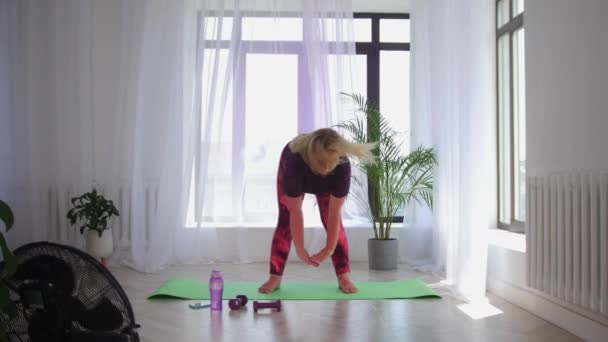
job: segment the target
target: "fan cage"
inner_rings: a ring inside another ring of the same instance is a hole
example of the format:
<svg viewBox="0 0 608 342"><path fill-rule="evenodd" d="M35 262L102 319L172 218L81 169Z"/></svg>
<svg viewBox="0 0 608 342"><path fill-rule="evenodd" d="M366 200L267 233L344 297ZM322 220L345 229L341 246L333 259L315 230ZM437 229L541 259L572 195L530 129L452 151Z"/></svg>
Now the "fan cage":
<svg viewBox="0 0 608 342"><path fill-rule="evenodd" d="M135 330L139 326L135 323L133 311L127 296L118 282L110 272L99 262L89 255L73 247L47 242L41 242L25 245L15 250L14 254L17 259L18 267L22 265L33 258L44 256L54 257L65 262L66 266L70 268L74 278L74 286L70 295L80 301L87 310L93 309L105 299L109 301L120 313L122 317L122 323L118 329L100 331L90 330L75 321L71 322L72 330L81 333L121 334L122 341L129 342L138 342L139 338ZM9 278L3 263L0 275L2 279L9 287L10 300L17 305L17 316L10 321L5 314L0 314L0 318L5 322L7 335L10 341L16 341L27 342L31 341L28 332L29 321L27 312L21 297L17 290L23 287L23 281L13 277Z"/></svg>

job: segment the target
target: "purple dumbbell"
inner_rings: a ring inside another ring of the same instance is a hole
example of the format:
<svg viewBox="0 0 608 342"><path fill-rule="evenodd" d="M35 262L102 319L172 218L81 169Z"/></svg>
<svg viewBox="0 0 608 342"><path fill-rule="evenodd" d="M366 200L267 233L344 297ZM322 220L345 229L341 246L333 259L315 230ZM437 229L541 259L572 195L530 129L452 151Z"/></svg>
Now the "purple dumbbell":
<svg viewBox="0 0 608 342"><path fill-rule="evenodd" d="M233 310L237 310L245 306L248 301L248 297L244 295L237 295L236 298L232 299L229 300L229 307Z"/></svg>
<svg viewBox="0 0 608 342"><path fill-rule="evenodd" d="M253 305L254 311L255 312L257 312L259 308L260 309L270 308L271 309L276 309L279 313L281 310L281 300L276 300L278 301L268 302L262 302L254 301Z"/></svg>

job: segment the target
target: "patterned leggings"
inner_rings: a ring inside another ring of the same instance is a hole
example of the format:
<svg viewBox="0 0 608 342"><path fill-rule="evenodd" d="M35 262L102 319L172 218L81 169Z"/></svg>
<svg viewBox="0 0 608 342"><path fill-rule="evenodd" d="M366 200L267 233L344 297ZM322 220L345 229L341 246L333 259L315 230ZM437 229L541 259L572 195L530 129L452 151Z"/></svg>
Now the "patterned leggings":
<svg viewBox="0 0 608 342"><path fill-rule="evenodd" d="M286 197L283 191L283 186L284 164L281 159L277 179L277 190L279 210L279 216L277 225L272 242L270 266L270 273L276 275L282 275L290 251L292 239L290 229L290 215L287 207L285 203ZM332 256L332 261L337 275L344 273L350 272L348 252L348 243L342 222L340 222L340 231L337 245ZM329 207L330 193L316 195L322 222L327 231L328 211ZM311 253L316 253L316 251L308 251Z"/></svg>

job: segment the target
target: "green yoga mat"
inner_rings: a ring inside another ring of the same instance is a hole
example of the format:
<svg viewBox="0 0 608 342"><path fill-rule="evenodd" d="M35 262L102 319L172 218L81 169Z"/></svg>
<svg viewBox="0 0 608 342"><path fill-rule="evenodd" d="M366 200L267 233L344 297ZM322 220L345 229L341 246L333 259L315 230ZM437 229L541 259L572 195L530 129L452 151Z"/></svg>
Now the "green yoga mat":
<svg viewBox="0 0 608 342"><path fill-rule="evenodd" d="M281 288L269 294L258 293L259 282L224 282L223 299L231 299L240 294L246 295L249 299L262 300L354 300L387 299L434 298L442 298L423 282L417 279L409 280L382 282L355 282L359 290L356 294L344 294L337 286L337 282L286 282L281 284ZM166 282L147 298L149 299L166 298L209 300L209 295L208 283L190 279L173 279Z"/></svg>

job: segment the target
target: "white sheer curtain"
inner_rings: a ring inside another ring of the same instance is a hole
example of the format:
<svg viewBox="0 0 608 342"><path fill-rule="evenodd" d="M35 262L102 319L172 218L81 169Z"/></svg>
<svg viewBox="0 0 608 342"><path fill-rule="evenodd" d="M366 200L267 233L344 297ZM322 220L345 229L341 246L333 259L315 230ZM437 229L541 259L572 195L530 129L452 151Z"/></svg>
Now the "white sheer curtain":
<svg viewBox="0 0 608 342"><path fill-rule="evenodd" d="M296 133L330 125L345 117L338 92L361 92L352 73L354 49L350 1L206 1L144 0L107 2L88 0L17 1L0 0L12 15L2 17L2 45L10 47L11 54L2 53L2 73L9 71L8 82L1 80L3 95L9 99L1 114L10 127L2 139L12 142L0 151L11 162L1 179L0 194L6 194L17 212L19 237L12 238L13 245L34 240L51 240L82 247L84 240L65 218L70 198L96 187L117 204L121 217L112 224L116 251L111 261L124 263L144 271L154 271L169 263L268 260L272 228L261 230L250 228L273 226L276 221L275 175L280 148ZM307 243L311 249L323 246L323 228L307 231ZM357 209L349 206L348 217L356 217ZM313 201L307 204L311 212L315 210Z"/></svg>
<svg viewBox="0 0 608 342"><path fill-rule="evenodd" d="M201 113L201 123L196 125L195 159L186 229L178 231L180 249L179 260L186 262L219 260L226 261L260 261L268 259L273 227L277 220L276 174L280 153L287 142L297 134L332 125L346 118L347 112L338 93L359 91L354 62L355 51L350 1L280 1L259 0L255 1L204 1L200 3L196 75L203 75L197 84L197 112ZM314 197L309 195L305 201L305 225L315 227L307 230L305 236L308 247L314 250L323 246L325 239ZM348 218L356 218L357 208L351 203L346 211Z"/></svg>
<svg viewBox="0 0 608 342"><path fill-rule="evenodd" d="M185 1L154 0L102 2L89 0L25 1L6 1L2 3L14 10L10 44L15 56L10 60L12 73L10 80L10 123L13 134L13 162L16 175L8 187L21 223L16 230L27 236L21 242L36 240L51 240L78 246L84 245L76 227L69 227L65 215L70 205L70 198L96 187L116 203L122 216L113 222L114 239L117 247L114 259L130 264L142 270L153 270L170 261L174 231L180 222L183 205L182 190L187 175L184 145L189 141L186 129L192 126L193 64L195 19Z"/></svg>
<svg viewBox="0 0 608 342"><path fill-rule="evenodd" d="M495 76L495 41L494 2L481 0L414 0L412 4L412 128L414 142L435 146L438 154L438 167L435 174L435 205L432 217L425 211L418 211L416 226L420 229L432 229L433 249L433 266L436 271L445 272L447 282L453 284L456 293L466 299L475 300L484 296L486 283L487 232L496 222L496 189Z"/></svg>

